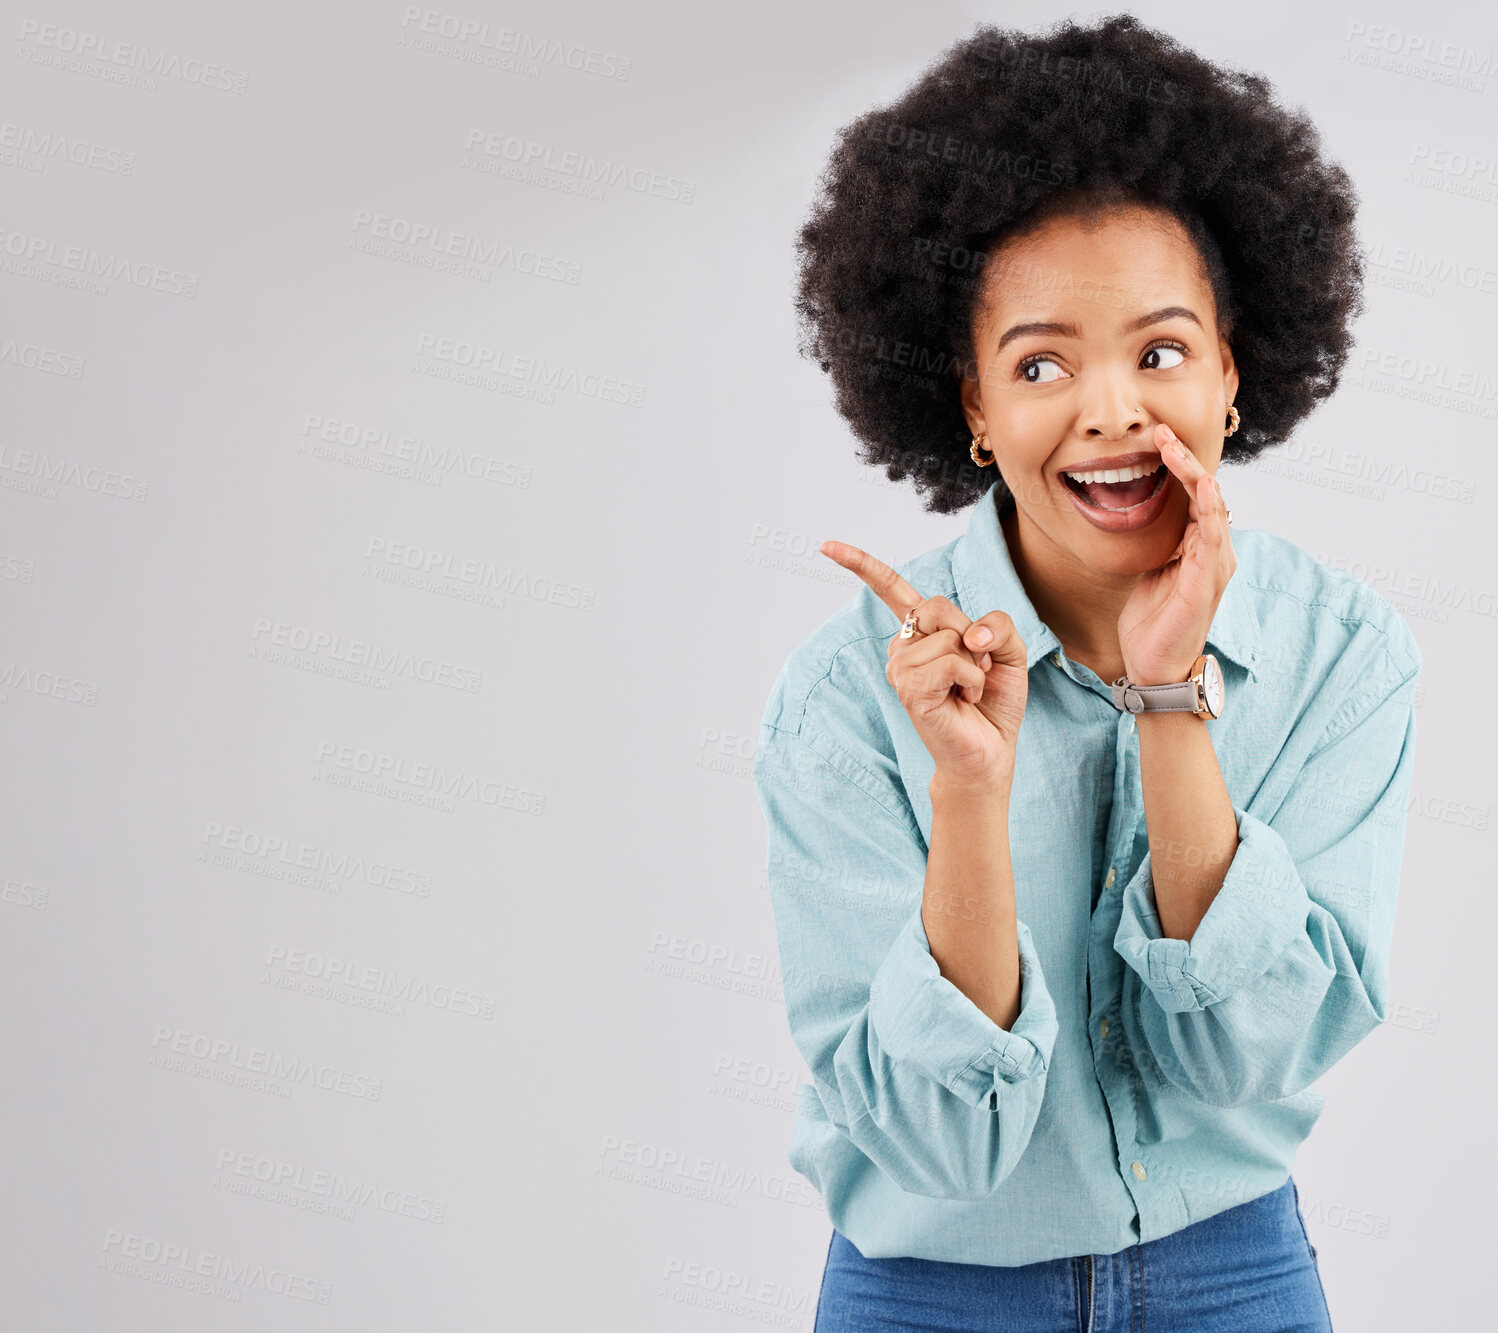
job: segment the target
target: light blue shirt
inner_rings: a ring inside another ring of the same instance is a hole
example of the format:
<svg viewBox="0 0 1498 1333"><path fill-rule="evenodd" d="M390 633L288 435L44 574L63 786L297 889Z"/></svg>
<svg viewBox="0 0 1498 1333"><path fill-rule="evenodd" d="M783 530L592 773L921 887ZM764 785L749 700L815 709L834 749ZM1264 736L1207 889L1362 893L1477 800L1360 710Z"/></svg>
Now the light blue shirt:
<svg viewBox="0 0 1498 1333"><path fill-rule="evenodd" d="M1163 937L1154 902L1135 719L1112 705L1108 683L1066 654L1033 607L1013 567L991 489L959 538L896 567L921 594L948 596L971 619L1005 609L1028 647L1029 690L1011 793L1010 825L1022 978L1020 1014L1005 1031L940 974L921 919L934 764L884 674L897 619L865 586L787 657L765 708L753 772L768 831L768 872L789 1028L812 1077L799 1085L789 1163L819 1191L833 1224L868 1257L900 1256L1005 1266L1118 1250L1163 1236L1283 1185L1325 1101L1313 1083L1388 1017L1388 966L1414 753L1414 693L1422 659L1407 623L1377 592L1268 531L1232 530L1237 565L1206 635L1227 682L1224 714L1207 726L1234 807L1239 841L1221 888L1189 941Z"/></svg>

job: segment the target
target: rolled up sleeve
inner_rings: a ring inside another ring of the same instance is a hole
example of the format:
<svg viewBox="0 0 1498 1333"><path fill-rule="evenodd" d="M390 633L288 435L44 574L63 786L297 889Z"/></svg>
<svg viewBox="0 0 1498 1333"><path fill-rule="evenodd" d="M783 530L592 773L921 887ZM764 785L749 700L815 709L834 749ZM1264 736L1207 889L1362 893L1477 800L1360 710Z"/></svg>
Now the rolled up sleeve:
<svg viewBox="0 0 1498 1333"><path fill-rule="evenodd" d="M1045 1075L1057 1028L1055 1008L1045 987L1029 926L1019 922L1018 933L1022 974L1020 1012L1009 1031L999 1027L947 978L943 977L932 954L919 909L903 926L874 976L870 993L871 1028L881 1034L881 1044L889 1058L911 1071L939 1083L974 1108L997 1098L995 1078L1010 1085Z"/></svg>
<svg viewBox="0 0 1498 1333"><path fill-rule="evenodd" d="M853 1144L907 1192L943 1199L980 1199L992 1194L1020 1161L1038 1117L1059 1025L1028 925L1017 926L1022 970L1021 1009L1010 1030L998 1026L940 972L921 919L927 850L906 794L849 758L846 747L820 736L807 721L797 733L764 724L755 761L755 782L768 828L769 880L789 1025L829 1119Z"/></svg>
<svg viewBox="0 0 1498 1333"><path fill-rule="evenodd" d="M1125 887L1114 947L1139 982L1125 988L1125 1027L1135 1029L1167 1080L1215 1105L1231 1106L1279 1100L1306 1089L1387 1018L1388 968L1412 774L1415 728L1412 702L1418 668L1369 692L1350 722L1331 727L1304 763L1287 793L1269 818L1234 803L1239 840L1222 885L1189 941L1162 936L1149 853Z"/></svg>

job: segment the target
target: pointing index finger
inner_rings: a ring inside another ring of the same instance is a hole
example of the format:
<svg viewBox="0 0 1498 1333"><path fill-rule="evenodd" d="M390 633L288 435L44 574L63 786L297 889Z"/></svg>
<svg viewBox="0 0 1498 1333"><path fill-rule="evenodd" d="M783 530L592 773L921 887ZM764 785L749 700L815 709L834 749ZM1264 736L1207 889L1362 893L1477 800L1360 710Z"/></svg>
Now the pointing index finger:
<svg viewBox="0 0 1498 1333"><path fill-rule="evenodd" d="M891 611L902 621L910 609L926 599L888 565L858 548L846 543L829 540L819 546L821 553L862 579Z"/></svg>

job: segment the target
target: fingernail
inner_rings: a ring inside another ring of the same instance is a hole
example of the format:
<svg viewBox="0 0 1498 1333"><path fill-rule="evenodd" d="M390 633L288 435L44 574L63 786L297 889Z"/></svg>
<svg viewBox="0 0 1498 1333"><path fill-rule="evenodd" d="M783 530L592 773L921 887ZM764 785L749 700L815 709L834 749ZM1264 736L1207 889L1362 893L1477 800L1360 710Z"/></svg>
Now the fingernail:
<svg viewBox="0 0 1498 1333"><path fill-rule="evenodd" d="M985 645L992 641L993 635L991 631L986 627L979 627L975 632L973 636L974 643L980 647Z"/></svg>

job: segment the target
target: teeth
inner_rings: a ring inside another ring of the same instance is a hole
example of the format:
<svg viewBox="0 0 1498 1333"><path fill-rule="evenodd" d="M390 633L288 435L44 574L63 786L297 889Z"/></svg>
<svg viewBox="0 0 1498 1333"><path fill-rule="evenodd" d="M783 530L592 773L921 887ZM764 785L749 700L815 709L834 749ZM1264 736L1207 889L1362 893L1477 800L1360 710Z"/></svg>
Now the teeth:
<svg viewBox="0 0 1498 1333"><path fill-rule="evenodd" d="M1123 469L1088 471L1064 470L1066 475L1070 476L1080 482L1116 483L1152 475L1158 469L1159 464L1152 465L1141 463Z"/></svg>

